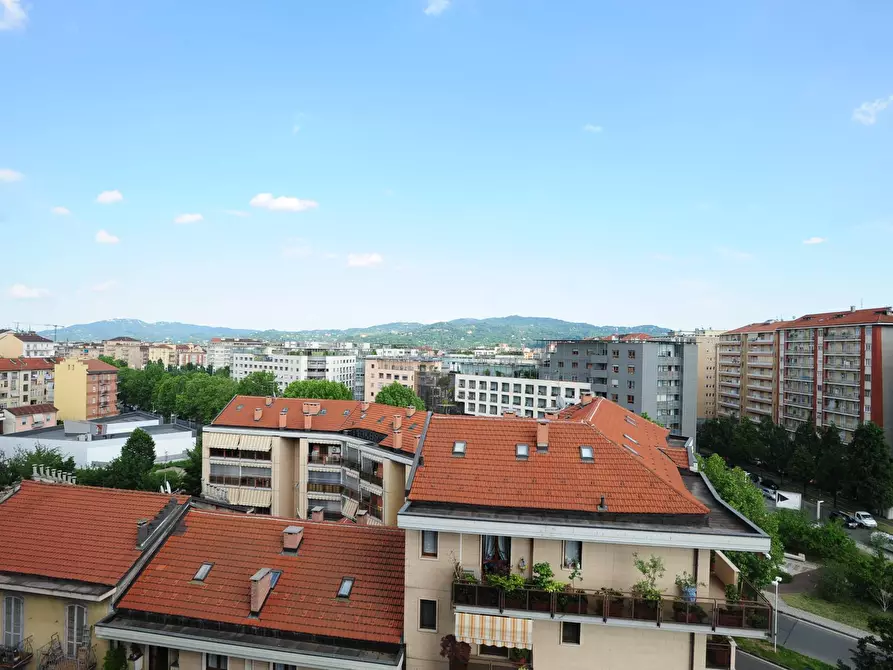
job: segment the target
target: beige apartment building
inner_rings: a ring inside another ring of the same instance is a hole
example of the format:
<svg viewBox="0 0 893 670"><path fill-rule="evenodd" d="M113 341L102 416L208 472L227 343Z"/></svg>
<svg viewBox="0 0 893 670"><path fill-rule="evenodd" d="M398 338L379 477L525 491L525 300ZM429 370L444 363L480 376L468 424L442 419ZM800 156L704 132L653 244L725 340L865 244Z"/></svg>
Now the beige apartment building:
<svg viewBox="0 0 893 670"><path fill-rule="evenodd" d="M0 356L11 358L19 357L32 358L46 358L55 356L55 345L53 341L31 332L19 332L7 331L0 333Z"/></svg>
<svg viewBox="0 0 893 670"><path fill-rule="evenodd" d="M143 369L150 359L149 356L149 345L130 337L118 337L103 342L103 355L125 361L128 367L136 369Z"/></svg>
<svg viewBox="0 0 893 670"><path fill-rule="evenodd" d="M206 352L201 346L193 344L178 344L176 347L176 365L179 367L184 367L190 364L199 367L204 367L206 364Z"/></svg>
<svg viewBox="0 0 893 670"><path fill-rule="evenodd" d="M763 417L775 418L777 406L777 363L776 354L778 349L777 332L781 322L767 321L728 331L720 336L718 347L718 382L717 417L741 418L745 416L758 423Z"/></svg>
<svg viewBox="0 0 893 670"><path fill-rule="evenodd" d="M104 346L102 342L65 342L63 343L56 343L56 356L60 358L97 358L101 355L104 355Z"/></svg>
<svg viewBox="0 0 893 670"><path fill-rule="evenodd" d="M69 359L63 360L55 365L55 404L58 409L58 418L62 420L89 420L117 415L117 381L118 369L114 366L95 359Z"/></svg>
<svg viewBox="0 0 893 670"><path fill-rule="evenodd" d="M154 363L161 363L165 368L172 367L176 367L178 362L177 351L176 345L163 343L161 344L152 344L148 345L148 361Z"/></svg>
<svg viewBox="0 0 893 670"><path fill-rule="evenodd" d="M735 646L730 636L768 639L771 629L771 607L758 591L745 583L724 551L763 553L770 550L770 538L716 497L703 476L689 469L691 441L682 446L663 429L602 398L585 397L582 403L545 419L432 416L410 477L408 503L399 513L398 526L406 530L405 625L408 670L447 670L448 662L440 656L441 638L451 634L472 646L472 668L507 670L526 658L539 670L682 668L697 670L734 667ZM642 578L633 561L657 557L665 569L656 580L660 598L648 602L637 596L632 586ZM491 583L491 575L516 575L526 584L509 592ZM685 572L695 577L696 589L687 600L674 583ZM726 585L735 583L744 594L740 603L725 599ZM551 581L544 576L543 563L555 573Z"/></svg>
<svg viewBox="0 0 893 670"><path fill-rule="evenodd" d="M405 501L406 482L420 438L429 415L422 411L357 401L313 400L286 398L236 396L203 432L203 493L205 497L268 514L306 519L315 512L319 518L336 519L346 518L368 525L395 525L398 511Z"/></svg>
<svg viewBox="0 0 893 670"><path fill-rule="evenodd" d="M0 358L0 410L39 404L52 404L55 397L55 389L54 374L55 360L42 358Z"/></svg>
<svg viewBox="0 0 893 670"><path fill-rule="evenodd" d="M427 373L441 371L441 361L428 358L408 357L373 357L365 358L365 386L364 399L368 402L373 402L378 391L382 388L396 382L413 390L417 395L421 395L421 383L423 375Z"/></svg>
<svg viewBox="0 0 893 670"><path fill-rule="evenodd" d="M697 346L698 397L697 402L697 419L699 423L711 419L716 418L718 397L717 382L717 350L720 338L724 331L704 329L696 329L692 331L673 331L670 336L692 338Z"/></svg>

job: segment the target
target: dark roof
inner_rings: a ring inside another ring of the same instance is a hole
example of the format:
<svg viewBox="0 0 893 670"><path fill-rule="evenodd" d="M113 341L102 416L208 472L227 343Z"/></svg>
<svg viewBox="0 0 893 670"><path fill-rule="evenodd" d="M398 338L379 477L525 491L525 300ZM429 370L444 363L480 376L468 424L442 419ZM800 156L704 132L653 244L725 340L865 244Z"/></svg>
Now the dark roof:
<svg viewBox="0 0 893 670"><path fill-rule="evenodd" d="M23 342L52 342L52 341L35 333L32 332L28 333L15 333L14 336L18 339Z"/></svg>
<svg viewBox="0 0 893 670"><path fill-rule="evenodd" d="M27 416L37 414L41 414L58 411L53 404L45 403L43 404L26 405L13 408L6 408L6 410L15 416Z"/></svg>

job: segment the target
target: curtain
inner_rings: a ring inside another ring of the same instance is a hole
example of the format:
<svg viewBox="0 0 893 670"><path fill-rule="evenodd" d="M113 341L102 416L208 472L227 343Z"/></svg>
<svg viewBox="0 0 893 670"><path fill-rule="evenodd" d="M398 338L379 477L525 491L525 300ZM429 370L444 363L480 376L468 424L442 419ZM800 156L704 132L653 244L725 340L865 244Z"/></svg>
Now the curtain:
<svg viewBox="0 0 893 670"><path fill-rule="evenodd" d="M509 538L501 536L498 539L498 556L500 560L509 561L509 553L508 546Z"/></svg>
<svg viewBox="0 0 893 670"><path fill-rule="evenodd" d="M491 560L495 557L496 553L496 537L487 535L488 536L483 536L484 556L484 560Z"/></svg>

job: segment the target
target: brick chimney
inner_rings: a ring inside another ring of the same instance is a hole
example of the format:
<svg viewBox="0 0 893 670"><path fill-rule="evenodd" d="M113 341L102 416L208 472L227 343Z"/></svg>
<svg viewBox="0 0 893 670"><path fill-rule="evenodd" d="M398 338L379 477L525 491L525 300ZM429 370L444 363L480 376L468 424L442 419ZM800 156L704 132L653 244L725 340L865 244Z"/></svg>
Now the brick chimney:
<svg viewBox="0 0 893 670"><path fill-rule="evenodd" d="M311 509L311 520L315 522L320 522L324 521L324 510L322 506L318 506Z"/></svg>
<svg viewBox="0 0 893 670"><path fill-rule="evenodd" d="M305 401L303 404L303 413L313 415L319 414L321 406L319 402L309 402Z"/></svg>
<svg viewBox="0 0 893 670"><path fill-rule="evenodd" d="M416 410L416 409L413 405L409 405L406 409L406 415L408 418L413 416L415 414Z"/></svg>
<svg viewBox="0 0 893 670"><path fill-rule="evenodd" d="M279 415L279 429L285 429L287 424L287 408L284 408Z"/></svg>
<svg viewBox="0 0 893 670"><path fill-rule="evenodd" d="M255 573L250 579L250 612L251 616L258 616L268 596L271 589L272 571L268 568L262 568Z"/></svg>
<svg viewBox="0 0 893 670"><path fill-rule="evenodd" d="M556 420L559 418L557 412L546 412L545 414L545 418L550 421Z"/></svg>
<svg viewBox="0 0 893 670"><path fill-rule="evenodd" d="M310 430L312 427L312 415L305 411L303 415L304 421L304 430Z"/></svg>
<svg viewBox="0 0 893 670"><path fill-rule="evenodd" d="M536 447L538 452L548 452L548 446L549 420L539 419L537 427L537 443Z"/></svg>
<svg viewBox="0 0 893 670"><path fill-rule="evenodd" d="M283 530L282 535L282 548L284 552L296 552L302 542L303 536L303 527L294 525L290 525Z"/></svg>
<svg viewBox="0 0 893 670"><path fill-rule="evenodd" d="M582 394L581 397L581 402L583 406L589 405L593 400L593 395L591 394Z"/></svg>
<svg viewBox="0 0 893 670"><path fill-rule="evenodd" d="M261 407L256 407L254 411L254 421L258 421L260 420L262 415L262 411L263 411Z"/></svg>
<svg viewBox="0 0 893 670"><path fill-rule="evenodd" d="M268 407L272 406L273 402L273 397L268 395L265 399L265 406Z"/></svg>
<svg viewBox="0 0 893 670"><path fill-rule="evenodd" d="M359 525L368 525L368 514L366 510L361 510L356 513L356 523Z"/></svg>
<svg viewBox="0 0 893 670"><path fill-rule="evenodd" d="M393 448L398 451L402 450L402 430L396 429L393 433Z"/></svg>
<svg viewBox="0 0 893 670"><path fill-rule="evenodd" d="M143 518L137 520L137 546L143 545L148 538L150 533L149 523L148 519Z"/></svg>
<svg viewBox="0 0 893 670"><path fill-rule="evenodd" d="M370 403L365 401L361 403L361 411L365 412L368 411L369 407L370 407Z"/></svg>
<svg viewBox="0 0 893 670"><path fill-rule="evenodd" d="M393 428L395 431L402 429L402 415L396 414L393 418Z"/></svg>

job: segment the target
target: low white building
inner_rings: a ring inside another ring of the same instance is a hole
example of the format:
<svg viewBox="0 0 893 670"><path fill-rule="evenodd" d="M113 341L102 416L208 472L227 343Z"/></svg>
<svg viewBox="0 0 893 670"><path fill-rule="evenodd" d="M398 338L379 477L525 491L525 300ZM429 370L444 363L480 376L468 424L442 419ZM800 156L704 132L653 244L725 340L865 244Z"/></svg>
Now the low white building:
<svg viewBox="0 0 893 670"><path fill-rule="evenodd" d="M554 412L581 401L582 394L591 392L591 384L584 382L572 382L510 377L463 374L457 374L455 381L455 400L464 406L466 414L478 416L497 416L508 411L515 412L518 416L543 418L547 412Z"/></svg>
<svg viewBox="0 0 893 670"><path fill-rule="evenodd" d="M352 353L328 350L291 350L269 347L235 348L232 356L231 377L237 381L254 372L272 372L276 377L280 390L284 390L291 382L312 379L340 382L353 390L356 371L356 355Z"/></svg>
<svg viewBox="0 0 893 670"><path fill-rule="evenodd" d="M205 350L205 364L212 366L215 370L227 367L232 367L233 350L237 348L256 347L263 346L264 342L255 339L247 338L211 338Z"/></svg>

